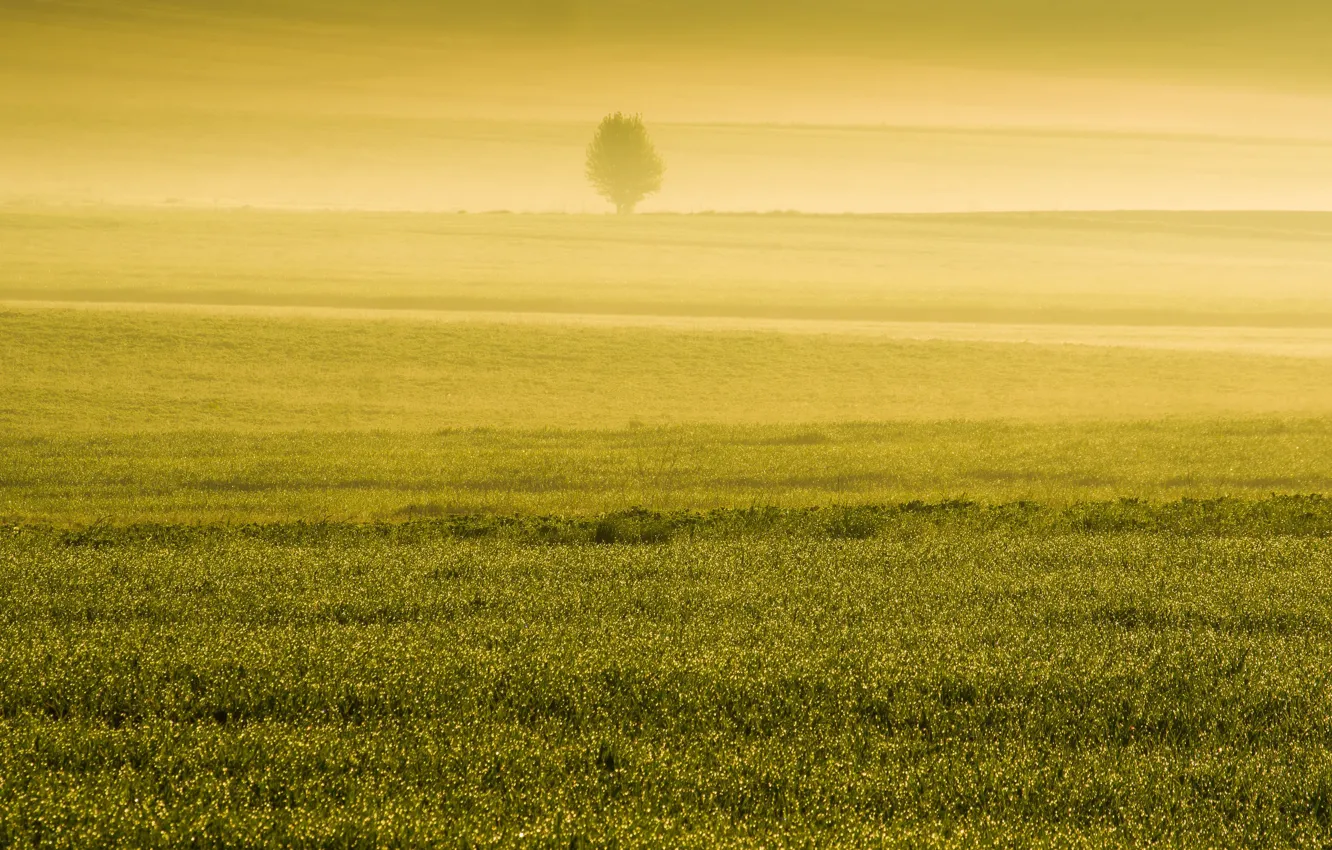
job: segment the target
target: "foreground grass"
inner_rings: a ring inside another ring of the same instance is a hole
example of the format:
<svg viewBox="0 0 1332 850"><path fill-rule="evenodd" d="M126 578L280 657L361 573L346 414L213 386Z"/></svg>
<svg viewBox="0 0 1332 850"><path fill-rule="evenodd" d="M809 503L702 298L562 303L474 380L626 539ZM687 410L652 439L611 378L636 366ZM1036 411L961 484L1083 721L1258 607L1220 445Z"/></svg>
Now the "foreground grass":
<svg viewBox="0 0 1332 850"><path fill-rule="evenodd" d="M674 847L910 844L914 846L1319 846L1332 836L1332 690L1332 508L1318 499L1252 502L1096 503L1062 509L952 505L506 522L477 518L390 526L320 525L7 531L0 540L0 841L8 846L387 846Z"/></svg>

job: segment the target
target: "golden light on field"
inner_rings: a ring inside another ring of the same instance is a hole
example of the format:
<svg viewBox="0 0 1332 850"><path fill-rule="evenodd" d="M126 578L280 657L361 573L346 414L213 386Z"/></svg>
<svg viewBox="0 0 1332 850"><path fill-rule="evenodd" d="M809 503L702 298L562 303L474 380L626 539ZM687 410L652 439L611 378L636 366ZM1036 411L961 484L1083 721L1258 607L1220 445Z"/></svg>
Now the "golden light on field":
<svg viewBox="0 0 1332 850"><path fill-rule="evenodd" d="M1332 1L1320 0L0 0L0 847L718 848L875 847L1332 847Z"/></svg>

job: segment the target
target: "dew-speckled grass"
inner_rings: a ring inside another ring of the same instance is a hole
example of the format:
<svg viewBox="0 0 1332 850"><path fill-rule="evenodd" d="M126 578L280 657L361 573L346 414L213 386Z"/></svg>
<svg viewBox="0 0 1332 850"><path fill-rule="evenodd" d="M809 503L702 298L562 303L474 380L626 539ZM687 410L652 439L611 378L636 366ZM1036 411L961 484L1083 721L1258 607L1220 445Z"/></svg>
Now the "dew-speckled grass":
<svg viewBox="0 0 1332 850"><path fill-rule="evenodd" d="M0 543L0 842L8 846L697 847L918 846L1322 846L1332 835L1332 562L1326 504L1319 499L1208 503L1104 503L1051 509L950 505L675 517L640 513L565 524L578 533L548 534L559 522L339 526L161 527L6 531Z"/></svg>

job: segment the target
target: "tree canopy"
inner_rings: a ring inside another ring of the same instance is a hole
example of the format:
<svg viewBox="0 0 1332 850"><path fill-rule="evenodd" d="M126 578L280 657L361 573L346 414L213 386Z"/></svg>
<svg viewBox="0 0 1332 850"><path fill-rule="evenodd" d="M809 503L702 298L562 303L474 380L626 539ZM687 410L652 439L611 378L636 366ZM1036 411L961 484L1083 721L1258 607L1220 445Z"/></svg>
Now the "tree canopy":
<svg viewBox="0 0 1332 850"><path fill-rule="evenodd" d="M586 176L597 192L615 205L619 214L631 214L637 204L648 196L660 190L665 165L652 143L640 116L617 112L604 117L587 151Z"/></svg>

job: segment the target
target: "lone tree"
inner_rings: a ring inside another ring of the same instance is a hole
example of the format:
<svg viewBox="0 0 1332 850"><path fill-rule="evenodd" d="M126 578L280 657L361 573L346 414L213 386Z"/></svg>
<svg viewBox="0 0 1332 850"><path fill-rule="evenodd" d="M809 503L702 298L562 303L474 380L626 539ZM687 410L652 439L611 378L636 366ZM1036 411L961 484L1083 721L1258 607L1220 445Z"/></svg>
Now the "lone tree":
<svg viewBox="0 0 1332 850"><path fill-rule="evenodd" d="M660 189L665 166L649 138L641 116L616 112L603 118L587 151L586 176L598 193L614 204L619 214L631 214L639 202Z"/></svg>

